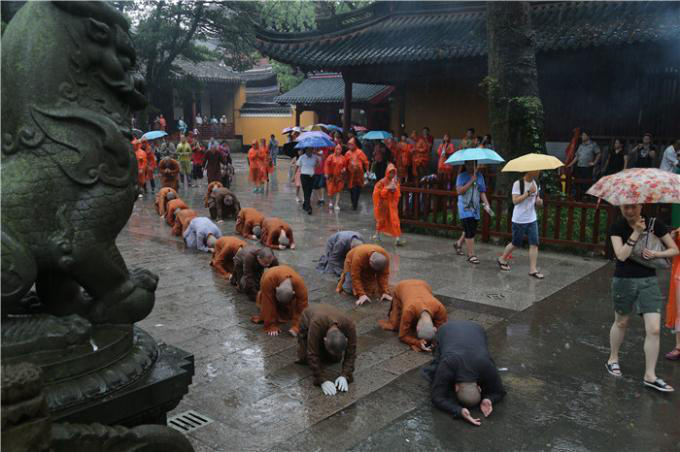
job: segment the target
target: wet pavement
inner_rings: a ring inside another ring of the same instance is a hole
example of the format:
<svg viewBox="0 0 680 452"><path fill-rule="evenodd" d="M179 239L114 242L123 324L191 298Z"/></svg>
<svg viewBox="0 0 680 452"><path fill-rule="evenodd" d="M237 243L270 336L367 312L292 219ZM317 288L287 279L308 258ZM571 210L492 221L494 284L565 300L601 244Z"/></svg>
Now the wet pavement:
<svg viewBox="0 0 680 452"><path fill-rule="evenodd" d="M631 328L622 355L623 380L615 381L604 371L611 313L608 297L609 266L605 261L545 252L538 259L546 280L540 281L527 277L527 252L516 251L511 273L500 273L494 262L502 249L489 245L478 245L481 265L474 268L454 253L450 240L405 233L406 247L396 248L386 239L383 245L391 254L391 284L405 278L425 278L448 309L451 318L477 320L489 331L492 350L499 367L508 367L504 377L509 395L480 429L466 425L432 409L426 384L418 374L418 367L429 361L429 356L411 351L392 334L379 329L376 320L387 316L388 304L375 302L355 309L351 298L334 293L336 279L313 270L329 235L345 228L359 231L369 240L373 226L370 193L363 193L358 212L349 211L349 195L343 194L340 213L321 208L308 217L295 201L294 188L288 182L288 160L281 160L268 194L253 194L246 181L244 155L236 155L234 189L243 205L289 221L294 231L297 250L276 251L280 261L296 268L306 281L312 302L326 302L348 312L357 323L359 338L355 381L348 392L328 399L312 384L309 368L295 364L296 340L288 335L270 338L248 320L256 311L255 305L210 270L208 254L184 250L184 245L155 214L151 193L139 201L118 243L128 265L145 267L160 275L154 311L139 325L157 338L195 354L196 372L190 391L173 413L192 409L212 418L216 422L188 434L197 451L304 450L423 450L599 450L617 447L626 450L680 450L680 434L675 417L680 411L679 397L651 393L640 386L642 367L642 335L639 322ZM198 188L180 189L180 196L200 214L208 215L202 204L206 181ZM679 366L664 361L658 373L677 388L680 384ZM220 225L223 232L233 234L233 220ZM663 335L662 351L672 347L670 335Z"/></svg>

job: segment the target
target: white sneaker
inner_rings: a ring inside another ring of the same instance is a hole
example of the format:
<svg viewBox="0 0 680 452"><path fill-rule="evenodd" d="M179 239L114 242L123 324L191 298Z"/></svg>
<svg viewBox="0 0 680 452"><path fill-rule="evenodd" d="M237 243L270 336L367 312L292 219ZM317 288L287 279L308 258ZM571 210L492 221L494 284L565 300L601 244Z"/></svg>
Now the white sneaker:
<svg viewBox="0 0 680 452"><path fill-rule="evenodd" d="M336 211L340 211L340 206L336 204L334 207L334 208Z"/></svg>
<svg viewBox="0 0 680 452"><path fill-rule="evenodd" d="M296 201L298 204L301 203L301 199L300 198L296 196Z"/></svg>

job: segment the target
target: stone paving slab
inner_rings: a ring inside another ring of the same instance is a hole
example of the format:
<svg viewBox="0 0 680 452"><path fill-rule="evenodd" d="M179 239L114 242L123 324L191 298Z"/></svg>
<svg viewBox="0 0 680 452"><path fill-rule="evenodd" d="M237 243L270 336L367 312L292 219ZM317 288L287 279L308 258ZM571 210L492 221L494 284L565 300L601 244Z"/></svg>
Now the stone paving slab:
<svg viewBox="0 0 680 452"><path fill-rule="evenodd" d="M185 250L181 238L170 236L170 228L154 213L151 194L136 203L130 222L117 241L129 267L145 267L160 275L155 310L139 325L158 339L182 348L195 355L196 373L190 391L173 413L193 409L215 419L215 423L188 434L197 451L218 451L346 449L411 410L428 397L426 388L417 376L418 367L432 359L427 354L413 352L392 333L381 330L376 321L387 316L389 303L375 302L357 308L352 297L335 293L336 278L315 272L316 262L324 250L326 237L339 230L352 229L361 232L368 240L372 234L373 222L369 192L364 193L357 213L347 209L348 199L343 196L340 213L317 209L311 217L301 211L294 198L294 189L287 181L287 161L283 160L267 195L253 194L246 183L243 156L235 156L237 174L233 188L244 206L254 206L267 215L284 217L293 226L297 250L275 251L281 262L291 265L305 278L310 294L310 303L325 302L340 308L356 321L359 339L355 379L348 392L329 399L312 383L309 367L296 365L296 340L285 332L278 337L269 337L248 319L257 312L255 305L210 269L208 254ZM397 248L385 239L384 246L391 255L391 284L407 278L427 279L453 318L474 320L489 328L544 299L605 262L543 252L539 260L548 278L539 282L526 276L526 252L516 251L512 273L500 273L493 261L502 249L481 243L477 249L483 265L472 267L454 253L450 240L406 233L407 247ZM206 182L202 186L180 190L180 196L201 214L208 215L202 204ZM234 220L219 225L224 234L233 234Z"/></svg>

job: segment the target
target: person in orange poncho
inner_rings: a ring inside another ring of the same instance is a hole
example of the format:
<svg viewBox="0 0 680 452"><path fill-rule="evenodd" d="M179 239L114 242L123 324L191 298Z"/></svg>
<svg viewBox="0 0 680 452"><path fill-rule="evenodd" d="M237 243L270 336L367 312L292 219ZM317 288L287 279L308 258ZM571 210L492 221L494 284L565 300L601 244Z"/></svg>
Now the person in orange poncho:
<svg viewBox="0 0 680 452"><path fill-rule="evenodd" d="M142 139L142 148L146 153L146 158L147 162L146 169L145 184L144 188L146 193L146 182L150 183L152 193L155 193L155 187L154 172L157 166L156 158L152 147L150 143L144 139Z"/></svg>
<svg viewBox="0 0 680 452"><path fill-rule="evenodd" d="M675 331L676 341L675 349L665 354L665 358L671 360L680 360L680 256L676 256L673 260L668 301L666 309L666 321L665 326ZM680 227L672 232L675 241L680 249Z"/></svg>
<svg viewBox="0 0 680 452"><path fill-rule="evenodd" d="M401 133L400 142L396 145L395 162L397 168L398 176L402 182L410 178L411 163L413 147L408 141L408 137L406 133Z"/></svg>
<svg viewBox="0 0 680 452"><path fill-rule="evenodd" d="M276 336L281 332L279 324L291 321L291 327L288 332L295 337L299 332L299 323L302 312L308 307L308 292L303 279L295 270L285 264L266 269L260 280L260 289L256 298L256 306L260 309L260 314L251 317L251 321L256 324L264 323L264 331L270 336Z"/></svg>
<svg viewBox="0 0 680 452"><path fill-rule="evenodd" d="M179 180L180 166L178 161L167 156L162 158L160 162L158 167L160 176L161 187L170 187L176 190L179 188Z"/></svg>
<svg viewBox="0 0 680 452"><path fill-rule="evenodd" d="M233 259L237 252L243 247L247 245L246 242L235 236L223 236L218 239L214 246L214 250L210 264L215 270L219 274L225 278L230 279L234 269Z"/></svg>
<svg viewBox="0 0 680 452"><path fill-rule="evenodd" d="M336 145L334 149L334 153L327 158L324 167L324 172L326 176L326 185L329 201L329 210L331 209L340 210L339 203L341 191L344 189L344 179L346 174L347 162L345 158L342 154L342 146L340 140L336 137ZM334 194L335 196L335 202L331 201Z"/></svg>
<svg viewBox="0 0 680 452"><path fill-rule="evenodd" d="M450 133L445 133L443 137L443 141L439 146L437 151L438 157L438 163L437 172L439 177L443 179L450 179L454 173L453 169L453 165L449 165L445 163L448 158L455 152L455 148L454 144L450 140Z"/></svg>
<svg viewBox="0 0 680 452"><path fill-rule="evenodd" d="M353 211L358 209L358 203L362 188L364 185L364 173L368 170L369 162L365 154L357 145L355 138L351 138L348 143L348 150L345 156L346 165L348 176L348 187L350 190L352 207Z"/></svg>
<svg viewBox="0 0 680 452"><path fill-rule="evenodd" d="M175 221L172 228L172 235L179 236L183 237L185 232L192 220L198 216L197 212L191 209L176 209L175 214Z"/></svg>
<svg viewBox="0 0 680 452"><path fill-rule="evenodd" d="M429 166L430 156L430 146L428 140L424 137L419 135L414 131L411 138L415 140L415 145L412 162L413 170L413 175L417 183L426 175Z"/></svg>
<svg viewBox="0 0 680 452"><path fill-rule="evenodd" d="M431 342L438 328L447 322L448 316L446 309L440 301L433 296L432 289L428 283L422 280L401 280L393 289L393 298L389 312L389 320L378 320L379 325L383 330L398 331L399 340L407 344L415 351L432 351Z"/></svg>
<svg viewBox="0 0 680 452"><path fill-rule="evenodd" d="M138 195L140 198L143 196L142 191L145 190L146 174L146 168L147 164L146 153L142 148L141 142L135 140L132 142L138 167L137 177L138 189Z"/></svg>
<svg viewBox="0 0 680 452"><path fill-rule="evenodd" d="M235 229L237 233L246 238L253 239L257 239L259 234L261 231L261 226L264 219L264 215L254 208L241 208L238 214L236 221Z"/></svg>
<svg viewBox="0 0 680 452"><path fill-rule="evenodd" d="M394 138L387 138L384 142L385 146L388 150L387 157L387 161L396 165L396 157L398 154L398 144Z"/></svg>
<svg viewBox="0 0 680 452"><path fill-rule="evenodd" d="M255 187L252 193L263 193L264 191L263 183L265 179L263 173L263 163L261 158L261 154L257 140L253 140L252 145L247 154L249 166L249 180Z"/></svg>
<svg viewBox="0 0 680 452"><path fill-rule="evenodd" d="M166 210L166 204L173 199L175 199L178 197L177 192L172 188L168 187L164 187L159 190L156 196L155 203L155 208L160 217L164 217Z"/></svg>
<svg viewBox="0 0 680 452"><path fill-rule="evenodd" d="M401 234L400 221L398 214L398 207L400 196L400 188L398 180L396 167L390 163L387 168L385 177L376 183L373 192L374 215L376 222L376 232L372 239L380 241L380 232L382 232L395 237L395 245L400 246L404 244L400 239Z"/></svg>
<svg viewBox="0 0 680 452"><path fill-rule="evenodd" d="M268 144L265 138L261 138L259 144L259 156L262 167L262 183L266 185L266 190L268 191L270 179L270 176L274 171L273 161L272 161Z"/></svg>
<svg viewBox="0 0 680 452"><path fill-rule="evenodd" d="M166 204L166 211L165 216L166 222L169 226L173 227L175 223L175 209L189 209L188 205L181 199L177 198L170 201Z"/></svg>

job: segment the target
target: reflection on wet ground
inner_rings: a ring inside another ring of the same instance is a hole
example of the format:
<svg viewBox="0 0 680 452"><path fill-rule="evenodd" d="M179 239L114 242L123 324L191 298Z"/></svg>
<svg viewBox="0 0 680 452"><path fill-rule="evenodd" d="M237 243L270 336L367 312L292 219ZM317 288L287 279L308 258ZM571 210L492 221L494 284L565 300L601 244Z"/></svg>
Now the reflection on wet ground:
<svg viewBox="0 0 680 452"><path fill-rule="evenodd" d="M474 429L432 409L427 387L416 369L430 358L411 351L392 334L378 329L376 320L387 315L388 304L374 303L356 309L349 298L334 293L335 279L313 270L329 235L338 230L353 229L370 238L373 226L370 195L364 192L358 212L348 210L349 198L343 196L340 213L320 208L310 217L295 202L295 190L288 181L288 161L281 159L268 193L255 195L247 184L245 161L241 154L235 157L236 176L233 186L243 206L254 206L267 215L280 216L292 225L298 249L277 252L280 261L296 268L307 282L311 302L328 302L348 312L357 323L359 338L356 377L348 392L328 399L312 384L309 368L295 364L296 340L290 336L268 337L248 319L256 311L255 304L233 291L227 282L212 272L207 254L184 250L184 245L154 213L152 195L140 199L118 243L129 266L144 266L160 275L155 311L139 325L157 338L195 354L196 374L189 393L175 410L195 409L217 421L188 435L198 451L245 450L339 450L353 447L358 450L453 449L493 450L536 449L578 450L607 448L614 435L625 450L634 443L650 450L678 447L680 440L673 413L680 412L677 397L665 397L645 391L640 385L642 358L639 325L630 331L622 360L626 379L613 382L604 371L610 314L608 298L609 267L602 261L543 252L539 263L547 279L539 282L526 276L527 252L515 252L513 272L501 274L493 262L502 249L487 245L478 246L482 265L474 268L454 254L449 240L406 234L407 246L399 249L386 240L384 245L391 255L391 283L407 278L427 279L453 318L476 320L487 328L498 366L510 369L504 374L510 395L483 427ZM180 190L180 194L195 210L208 215L202 204L206 181L200 187ZM677 368L664 363L658 374L680 387ZM221 224L222 231L231 235L235 222ZM636 435L635 443L623 440L626 435ZM585 275L586 280L570 286Z"/></svg>

